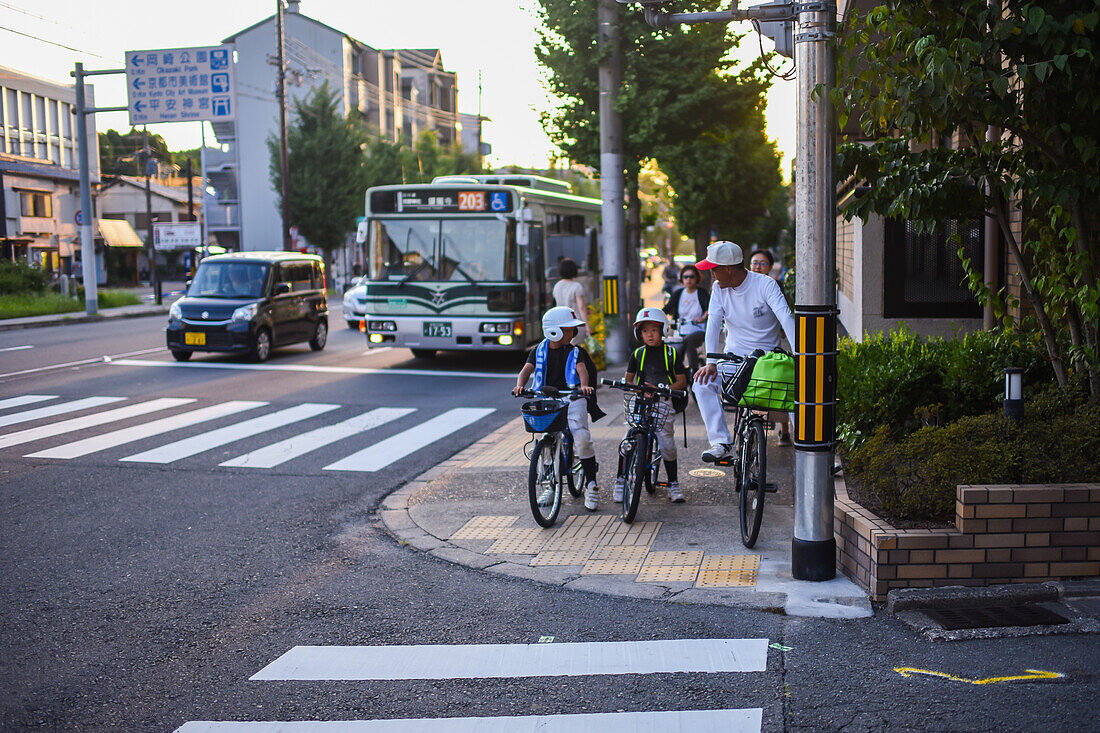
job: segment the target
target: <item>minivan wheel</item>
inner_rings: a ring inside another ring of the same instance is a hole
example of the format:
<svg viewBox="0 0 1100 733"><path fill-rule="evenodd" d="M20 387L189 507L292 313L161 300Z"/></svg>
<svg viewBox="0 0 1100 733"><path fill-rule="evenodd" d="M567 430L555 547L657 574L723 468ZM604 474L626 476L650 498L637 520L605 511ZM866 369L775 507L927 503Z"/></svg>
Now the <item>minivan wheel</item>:
<svg viewBox="0 0 1100 733"><path fill-rule="evenodd" d="M260 362L267 360L271 349L271 336L269 330L265 328L260 328L255 333L253 337L251 351L250 355L253 361Z"/></svg>
<svg viewBox="0 0 1100 733"><path fill-rule="evenodd" d="M183 362L184 361L188 361L191 357L193 352L184 350L170 350L172 355L175 360Z"/></svg>
<svg viewBox="0 0 1100 733"><path fill-rule="evenodd" d="M327 341L327 320L319 320L316 326L314 335L309 343L312 350L317 351L324 349Z"/></svg>
<svg viewBox="0 0 1100 733"><path fill-rule="evenodd" d="M435 349L413 348L410 350L415 358L431 359L435 357L437 350Z"/></svg>

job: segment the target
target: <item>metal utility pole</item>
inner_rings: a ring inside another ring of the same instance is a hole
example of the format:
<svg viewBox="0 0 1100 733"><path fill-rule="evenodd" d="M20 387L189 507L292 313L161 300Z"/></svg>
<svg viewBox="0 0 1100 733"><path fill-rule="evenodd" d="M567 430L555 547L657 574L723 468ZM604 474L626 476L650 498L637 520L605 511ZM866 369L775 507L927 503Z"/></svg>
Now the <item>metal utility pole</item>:
<svg viewBox="0 0 1100 733"><path fill-rule="evenodd" d="M156 165L151 155L147 127L143 126L144 139L143 160L145 179L145 195L147 222L147 256L149 261L150 279L150 284L153 290L155 303L161 305L161 290L158 276L156 270L156 254L154 238L154 223L151 204L151 177Z"/></svg>
<svg viewBox="0 0 1100 733"><path fill-rule="evenodd" d="M622 52L617 20L618 10L615 0L598 0L598 46L612 48L607 61L600 64L598 69L601 161L601 187L603 230L602 266L604 310L607 320L605 351L608 364L625 362L630 347L626 268L628 260L627 256L624 221L624 188L621 119L615 104L622 77Z"/></svg>
<svg viewBox="0 0 1100 733"><path fill-rule="evenodd" d="M87 131L87 115L100 111L127 111L128 107L89 108L86 104L84 77L96 75L125 74L125 69L85 71L82 63L77 62L72 76L75 80L75 109L77 132L77 152L81 209L79 222L82 266L82 277L84 286L86 315L96 315L98 308L98 271L95 255L92 223L96 218L93 210L90 190L89 143ZM98 144L96 140L96 150L98 156Z"/></svg>
<svg viewBox="0 0 1100 733"><path fill-rule="evenodd" d="M659 10L664 0L641 0L647 22L657 28L704 22L759 21L765 35L775 35L777 50L788 56L793 40L795 66L798 70L797 152L795 173L797 290L795 354L796 358L795 483L795 517L792 550L792 576L799 580L823 581L835 577L836 546L833 531L833 469L835 437L836 386L836 334L837 314L835 287L835 115L828 96L835 83L834 41L837 9L834 0L796 4L780 0L739 11L735 0L729 10L697 13L670 13Z"/></svg>
<svg viewBox="0 0 1100 733"><path fill-rule="evenodd" d="M288 165L286 96L285 73L285 45L283 0L276 0L277 62L276 70L279 131L280 175L281 183L280 192L283 241L283 249L287 251L293 249L289 229L290 225L288 187L289 164Z"/></svg>

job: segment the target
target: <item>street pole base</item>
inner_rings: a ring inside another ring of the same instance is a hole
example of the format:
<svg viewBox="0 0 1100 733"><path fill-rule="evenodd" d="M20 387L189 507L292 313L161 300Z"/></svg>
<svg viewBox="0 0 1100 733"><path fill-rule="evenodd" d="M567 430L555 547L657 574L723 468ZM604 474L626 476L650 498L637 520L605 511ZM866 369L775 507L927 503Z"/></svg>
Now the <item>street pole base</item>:
<svg viewBox="0 0 1100 733"><path fill-rule="evenodd" d="M836 554L836 543L835 539L821 541L801 540L793 537L792 546L792 574L795 579L810 581L826 581L835 577Z"/></svg>

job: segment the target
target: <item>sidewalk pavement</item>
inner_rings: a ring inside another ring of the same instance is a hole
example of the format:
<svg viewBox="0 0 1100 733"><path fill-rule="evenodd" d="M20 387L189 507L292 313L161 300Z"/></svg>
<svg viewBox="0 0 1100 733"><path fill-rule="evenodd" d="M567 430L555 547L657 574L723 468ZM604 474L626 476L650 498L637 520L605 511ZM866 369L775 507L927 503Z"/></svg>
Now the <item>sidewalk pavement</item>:
<svg viewBox="0 0 1100 733"><path fill-rule="evenodd" d="M793 524L793 448L777 446L774 431L768 435L768 479L778 483L779 493L768 494L760 537L752 551L741 546L738 509L728 469L701 464L700 454L707 446L704 428L694 406L688 408L687 448L683 448L683 419L677 415L676 433L679 456L679 481L687 502L671 504L664 488L643 496L634 524L625 525L611 496L618 446L626 430L619 393L605 388L600 391L601 406L609 415L591 426L599 464L600 503L597 512L586 512L581 499L566 495L555 527L543 530L533 521L527 497L528 461L522 448L529 438L518 416L503 427L425 473L385 499L379 514L396 539L426 553L466 566L570 588L624 596L765 609L801 616L856 618L873 614L865 592L844 577L817 583L793 580L790 573Z"/></svg>
<svg viewBox="0 0 1100 733"><path fill-rule="evenodd" d="M184 286L182 282L164 282L162 286L162 305L155 305L152 286L144 286L133 288L111 288L121 290L128 290L138 295L143 300L140 305L125 306L99 309L95 315L89 316L84 310L61 313L0 320L0 331L6 331L60 325L67 325L96 322L109 319L130 318L167 315L171 303L183 294Z"/></svg>

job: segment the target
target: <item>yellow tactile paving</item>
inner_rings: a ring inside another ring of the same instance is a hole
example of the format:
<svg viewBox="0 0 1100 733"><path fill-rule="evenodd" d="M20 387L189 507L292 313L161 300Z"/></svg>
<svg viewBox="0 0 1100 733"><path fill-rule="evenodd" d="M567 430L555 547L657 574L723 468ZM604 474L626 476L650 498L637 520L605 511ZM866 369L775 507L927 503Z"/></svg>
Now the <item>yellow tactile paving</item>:
<svg viewBox="0 0 1100 733"><path fill-rule="evenodd" d="M644 560L649 550L648 546L635 545L621 546L600 545L590 556L592 560Z"/></svg>
<svg viewBox="0 0 1100 733"><path fill-rule="evenodd" d="M610 527L601 538L601 545L626 546L634 545L643 546L648 546L652 544L662 525L662 522L636 522L630 525L619 522Z"/></svg>
<svg viewBox="0 0 1100 733"><path fill-rule="evenodd" d="M640 572L644 561L642 557L634 559L590 559L581 570L581 575L606 574L636 575Z"/></svg>
<svg viewBox="0 0 1100 733"><path fill-rule="evenodd" d="M698 565L654 565L649 566L643 565L637 577L635 582L695 582L699 570Z"/></svg>
<svg viewBox="0 0 1100 733"><path fill-rule="evenodd" d="M498 539L504 531L518 520L518 516L487 515L472 517L466 524L450 537L450 539Z"/></svg>
<svg viewBox="0 0 1100 733"><path fill-rule="evenodd" d="M759 567L760 555L750 554L748 555L708 555L703 557L701 564L701 570L744 570L748 569L755 570Z"/></svg>
<svg viewBox="0 0 1100 733"><path fill-rule="evenodd" d="M543 550L533 557L530 563L531 566L584 565L588 560L590 554L593 548L590 547L586 549L563 551L551 551Z"/></svg>
<svg viewBox="0 0 1100 733"><path fill-rule="evenodd" d="M719 569L721 570L700 570L696 583L696 588L741 587L752 587L756 585L757 579L757 570L750 570Z"/></svg>
<svg viewBox="0 0 1100 733"><path fill-rule="evenodd" d="M554 530L539 528L507 528L500 536L485 552L490 553L526 554L536 555L552 536Z"/></svg>
<svg viewBox="0 0 1100 733"><path fill-rule="evenodd" d="M574 514L570 516L556 533L554 539L564 539L578 537L599 537L607 530L614 516L605 514L585 515Z"/></svg>
<svg viewBox="0 0 1100 733"><path fill-rule="evenodd" d="M525 432L517 432L503 439L463 464L462 468L527 466L530 462L524 453L523 449L527 442L531 439L531 435Z"/></svg>
<svg viewBox="0 0 1100 733"><path fill-rule="evenodd" d="M694 566L698 569L703 557L703 551L657 551L655 552L650 552L646 559L646 566Z"/></svg>

